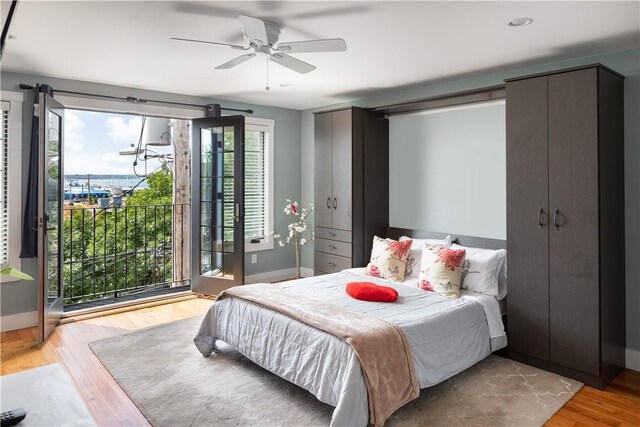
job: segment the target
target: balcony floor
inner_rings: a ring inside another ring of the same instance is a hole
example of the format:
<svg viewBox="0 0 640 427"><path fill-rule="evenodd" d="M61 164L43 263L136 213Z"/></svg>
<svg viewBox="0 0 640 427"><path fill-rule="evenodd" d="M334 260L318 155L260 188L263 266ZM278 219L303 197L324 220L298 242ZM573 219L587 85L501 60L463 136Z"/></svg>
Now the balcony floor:
<svg viewBox="0 0 640 427"><path fill-rule="evenodd" d="M65 305L64 308L65 313L92 308L95 308L115 304L134 301L140 299L159 296L168 295L175 293L190 291L191 289L190 284L186 285L173 287L166 286L146 291L142 291L138 293L120 296L116 297L106 298L79 303Z"/></svg>

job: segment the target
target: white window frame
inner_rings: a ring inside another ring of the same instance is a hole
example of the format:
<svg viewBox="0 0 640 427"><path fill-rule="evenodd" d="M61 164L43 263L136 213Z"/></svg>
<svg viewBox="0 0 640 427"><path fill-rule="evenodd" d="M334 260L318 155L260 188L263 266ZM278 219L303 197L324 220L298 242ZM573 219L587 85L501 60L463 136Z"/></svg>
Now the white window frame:
<svg viewBox="0 0 640 427"><path fill-rule="evenodd" d="M274 168L275 126L275 120L252 117L245 117L245 131L250 130L266 131L269 135L266 153L267 158L265 164L265 169L267 172L267 180L265 180L266 192L267 196L265 199L265 225L266 227L264 240L260 243L250 243L250 239L245 239L245 253L268 250L274 249L274 240L271 233L274 229L274 176L275 172Z"/></svg>
<svg viewBox="0 0 640 427"><path fill-rule="evenodd" d="M8 116L8 162L10 165L8 175L8 192L11 196L8 201L8 239L9 265L17 269L21 269L21 261L20 257L22 224L22 120L22 107L24 96L22 92L4 91L0 91L0 100L10 102L10 108ZM11 277L3 277L1 283L18 281L19 279Z"/></svg>

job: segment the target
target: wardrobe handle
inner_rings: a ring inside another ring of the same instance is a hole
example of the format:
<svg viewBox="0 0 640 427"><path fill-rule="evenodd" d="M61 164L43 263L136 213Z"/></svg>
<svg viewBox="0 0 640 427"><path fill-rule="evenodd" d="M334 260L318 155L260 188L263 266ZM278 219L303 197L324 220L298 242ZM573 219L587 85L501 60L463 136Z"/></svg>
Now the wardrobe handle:
<svg viewBox="0 0 640 427"><path fill-rule="evenodd" d="M327 199L327 204L326 202L327 208L329 208L330 210L331 205L330 207L330 202L331 198L329 196Z"/></svg>
<svg viewBox="0 0 640 427"><path fill-rule="evenodd" d="M556 229L559 230L560 227L558 221L559 208L555 208L554 213L554 224Z"/></svg>
<svg viewBox="0 0 640 427"><path fill-rule="evenodd" d="M542 217L543 211L543 207L539 207L538 214L538 222L539 228L543 229Z"/></svg>
<svg viewBox="0 0 640 427"><path fill-rule="evenodd" d="M334 197L333 206L335 211L336 208L337 210L337 198Z"/></svg>

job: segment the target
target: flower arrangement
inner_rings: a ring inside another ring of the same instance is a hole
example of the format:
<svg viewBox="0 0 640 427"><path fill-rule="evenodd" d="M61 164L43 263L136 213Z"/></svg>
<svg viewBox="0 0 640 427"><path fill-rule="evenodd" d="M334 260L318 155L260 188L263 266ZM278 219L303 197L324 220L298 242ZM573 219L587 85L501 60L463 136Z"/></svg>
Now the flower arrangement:
<svg viewBox="0 0 640 427"><path fill-rule="evenodd" d="M279 241L279 246L283 247L289 244L295 246L296 260L296 278L300 278L300 256L302 247L309 242L315 239L315 233L311 232L308 238L302 237L309 227L308 218L314 208L312 203L308 209L306 208L300 209L297 201L292 201L286 198L286 203L283 212L290 217L290 222L288 226L288 234L286 238ZM281 235L273 233L274 239L280 239Z"/></svg>

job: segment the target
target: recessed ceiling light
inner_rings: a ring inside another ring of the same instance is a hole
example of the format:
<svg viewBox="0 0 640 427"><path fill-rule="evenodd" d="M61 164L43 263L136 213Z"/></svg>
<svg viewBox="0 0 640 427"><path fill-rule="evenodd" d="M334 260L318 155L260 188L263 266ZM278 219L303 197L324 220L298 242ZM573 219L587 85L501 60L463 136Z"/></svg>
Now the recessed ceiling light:
<svg viewBox="0 0 640 427"><path fill-rule="evenodd" d="M531 18L527 17L523 17L521 18L517 18L509 22L508 26L516 27L525 26L531 24L534 20Z"/></svg>

